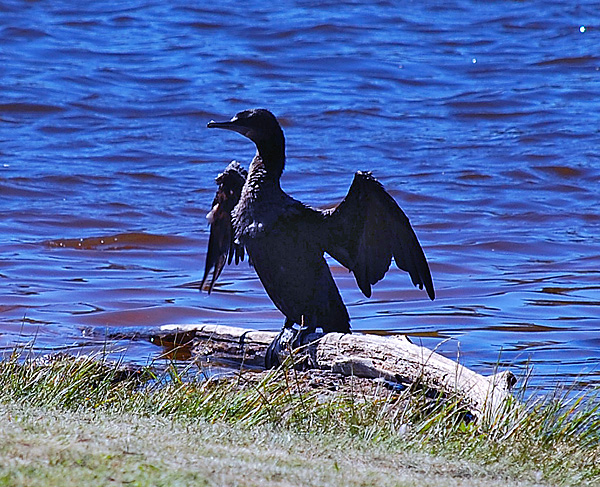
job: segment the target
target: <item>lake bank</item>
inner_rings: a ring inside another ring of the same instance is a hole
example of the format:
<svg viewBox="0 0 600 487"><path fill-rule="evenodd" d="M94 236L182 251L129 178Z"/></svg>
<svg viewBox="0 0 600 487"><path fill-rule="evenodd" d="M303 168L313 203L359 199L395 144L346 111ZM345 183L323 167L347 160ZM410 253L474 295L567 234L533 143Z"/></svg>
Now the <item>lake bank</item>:
<svg viewBox="0 0 600 487"><path fill-rule="evenodd" d="M173 369L158 377L148 370L134 373L95 360L64 357L42 364L5 361L0 364L0 414L4 425L0 450L0 477L3 485L95 485L102 484L167 485L371 485L598 485L600 481L599 415L596 397L590 395L580 400L560 399L511 409L493 425L466 424L449 403L423 407L423 397L373 397L361 393L325 396L319 393L295 391L293 371L269 375L257 381L238 378L187 383Z"/></svg>

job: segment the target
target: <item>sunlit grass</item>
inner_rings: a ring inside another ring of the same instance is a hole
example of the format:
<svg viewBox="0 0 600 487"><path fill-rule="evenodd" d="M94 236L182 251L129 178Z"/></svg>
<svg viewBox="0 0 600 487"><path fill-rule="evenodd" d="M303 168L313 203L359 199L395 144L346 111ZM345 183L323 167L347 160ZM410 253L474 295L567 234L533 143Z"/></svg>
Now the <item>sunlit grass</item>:
<svg viewBox="0 0 600 487"><path fill-rule="evenodd" d="M553 485L600 485L600 403L596 390L577 395L565 392L541 399L531 399L524 403L514 400L491 422L485 424L467 420L460 404L452 399L431 399L423 393L388 391L382 387L375 396L358 390L335 393L307 387L299 373L292 368L261 374L240 374L213 380L186 380L174 364L159 373L151 369L129 371L116 364L96 358L59 357L44 363L22 360L17 355L0 363L0 403L45 410L86 413L92 411L96 416L122 414L183 422L195 421L233 426L244 431L285 431L309 441L349 445L359 450L382 449L387 452L413 452L444 457L449 461L472 461L514 479L522 478L532 482L545 481Z"/></svg>

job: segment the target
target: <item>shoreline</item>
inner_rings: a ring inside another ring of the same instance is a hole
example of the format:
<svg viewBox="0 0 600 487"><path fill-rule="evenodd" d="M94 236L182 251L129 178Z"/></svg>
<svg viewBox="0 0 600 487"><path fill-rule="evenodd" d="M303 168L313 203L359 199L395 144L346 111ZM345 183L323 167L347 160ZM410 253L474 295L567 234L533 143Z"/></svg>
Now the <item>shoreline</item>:
<svg viewBox="0 0 600 487"><path fill-rule="evenodd" d="M390 391L378 396L356 388L325 396L320 389L298 388L297 370L285 369L253 377L238 376L186 383L175 366L158 377L151 369L139 374L122 374L116 365L86 357L78 359L63 356L46 363L18 363L18 357L0 363L0 416L6 425L0 433L0 477L5 485L78 486L115 484L156 485L400 485L481 486L600 485L600 407L597 390L575 401L564 397L508 408L495 424L486 426L467 421L453 402Z"/></svg>

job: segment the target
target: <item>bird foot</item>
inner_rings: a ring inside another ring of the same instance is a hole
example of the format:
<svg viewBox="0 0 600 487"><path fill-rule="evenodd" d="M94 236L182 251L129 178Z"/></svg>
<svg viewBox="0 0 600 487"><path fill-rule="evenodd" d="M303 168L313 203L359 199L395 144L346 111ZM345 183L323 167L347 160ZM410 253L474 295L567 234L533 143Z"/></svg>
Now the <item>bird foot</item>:
<svg viewBox="0 0 600 487"><path fill-rule="evenodd" d="M290 327L285 327L270 344L266 352L265 359L265 368L270 369L280 366L291 353L293 351L311 342L315 331L314 328L304 327L297 329ZM304 359L299 362L304 362Z"/></svg>

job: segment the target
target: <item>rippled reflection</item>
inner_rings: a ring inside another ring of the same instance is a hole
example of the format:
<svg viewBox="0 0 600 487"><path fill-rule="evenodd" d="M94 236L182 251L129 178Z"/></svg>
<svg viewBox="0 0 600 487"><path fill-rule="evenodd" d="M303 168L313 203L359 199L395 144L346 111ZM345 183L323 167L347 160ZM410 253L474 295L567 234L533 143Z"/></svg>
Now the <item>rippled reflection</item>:
<svg viewBox="0 0 600 487"><path fill-rule="evenodd" d="M205 216L214 192L213 177L232 159L249 162L254 147L243 139L214 137L203 128L209 119L227 117L244 107L267 106L280 117L287 137L288 161L282 184L286 191L311 205L328 206L344 197L355 170L373 170L410 217L430 261L438 298L430 303L401 271L393 270L374 289L372 300L365 299L346 270L330 262L356 330L380 334L404 333L486 374L504 365L529 373L533 385L548 388L556 377L578 385L598 384L600 301L599 132L600 61L597 29L592 28L597 6L590 2L517 3L452 1L441 4L353 4L351 8L309 0L278 7L259 2L223 2L205 9L177 1L155 5L141 0L121 7L92 3L69 8L56 4L3 2L0 32L3 90L0 106L0 282L0 347L9 353L18 343L36 352L69 349L85 352L108 347L139 363L163 353L159 346L139 341L108 341L103 330L170 323L215 323L275 330L284 322L247 264L225 270L211 297L198 291L207 237ZM83 330L101 330L91 338Z"/></svg>

